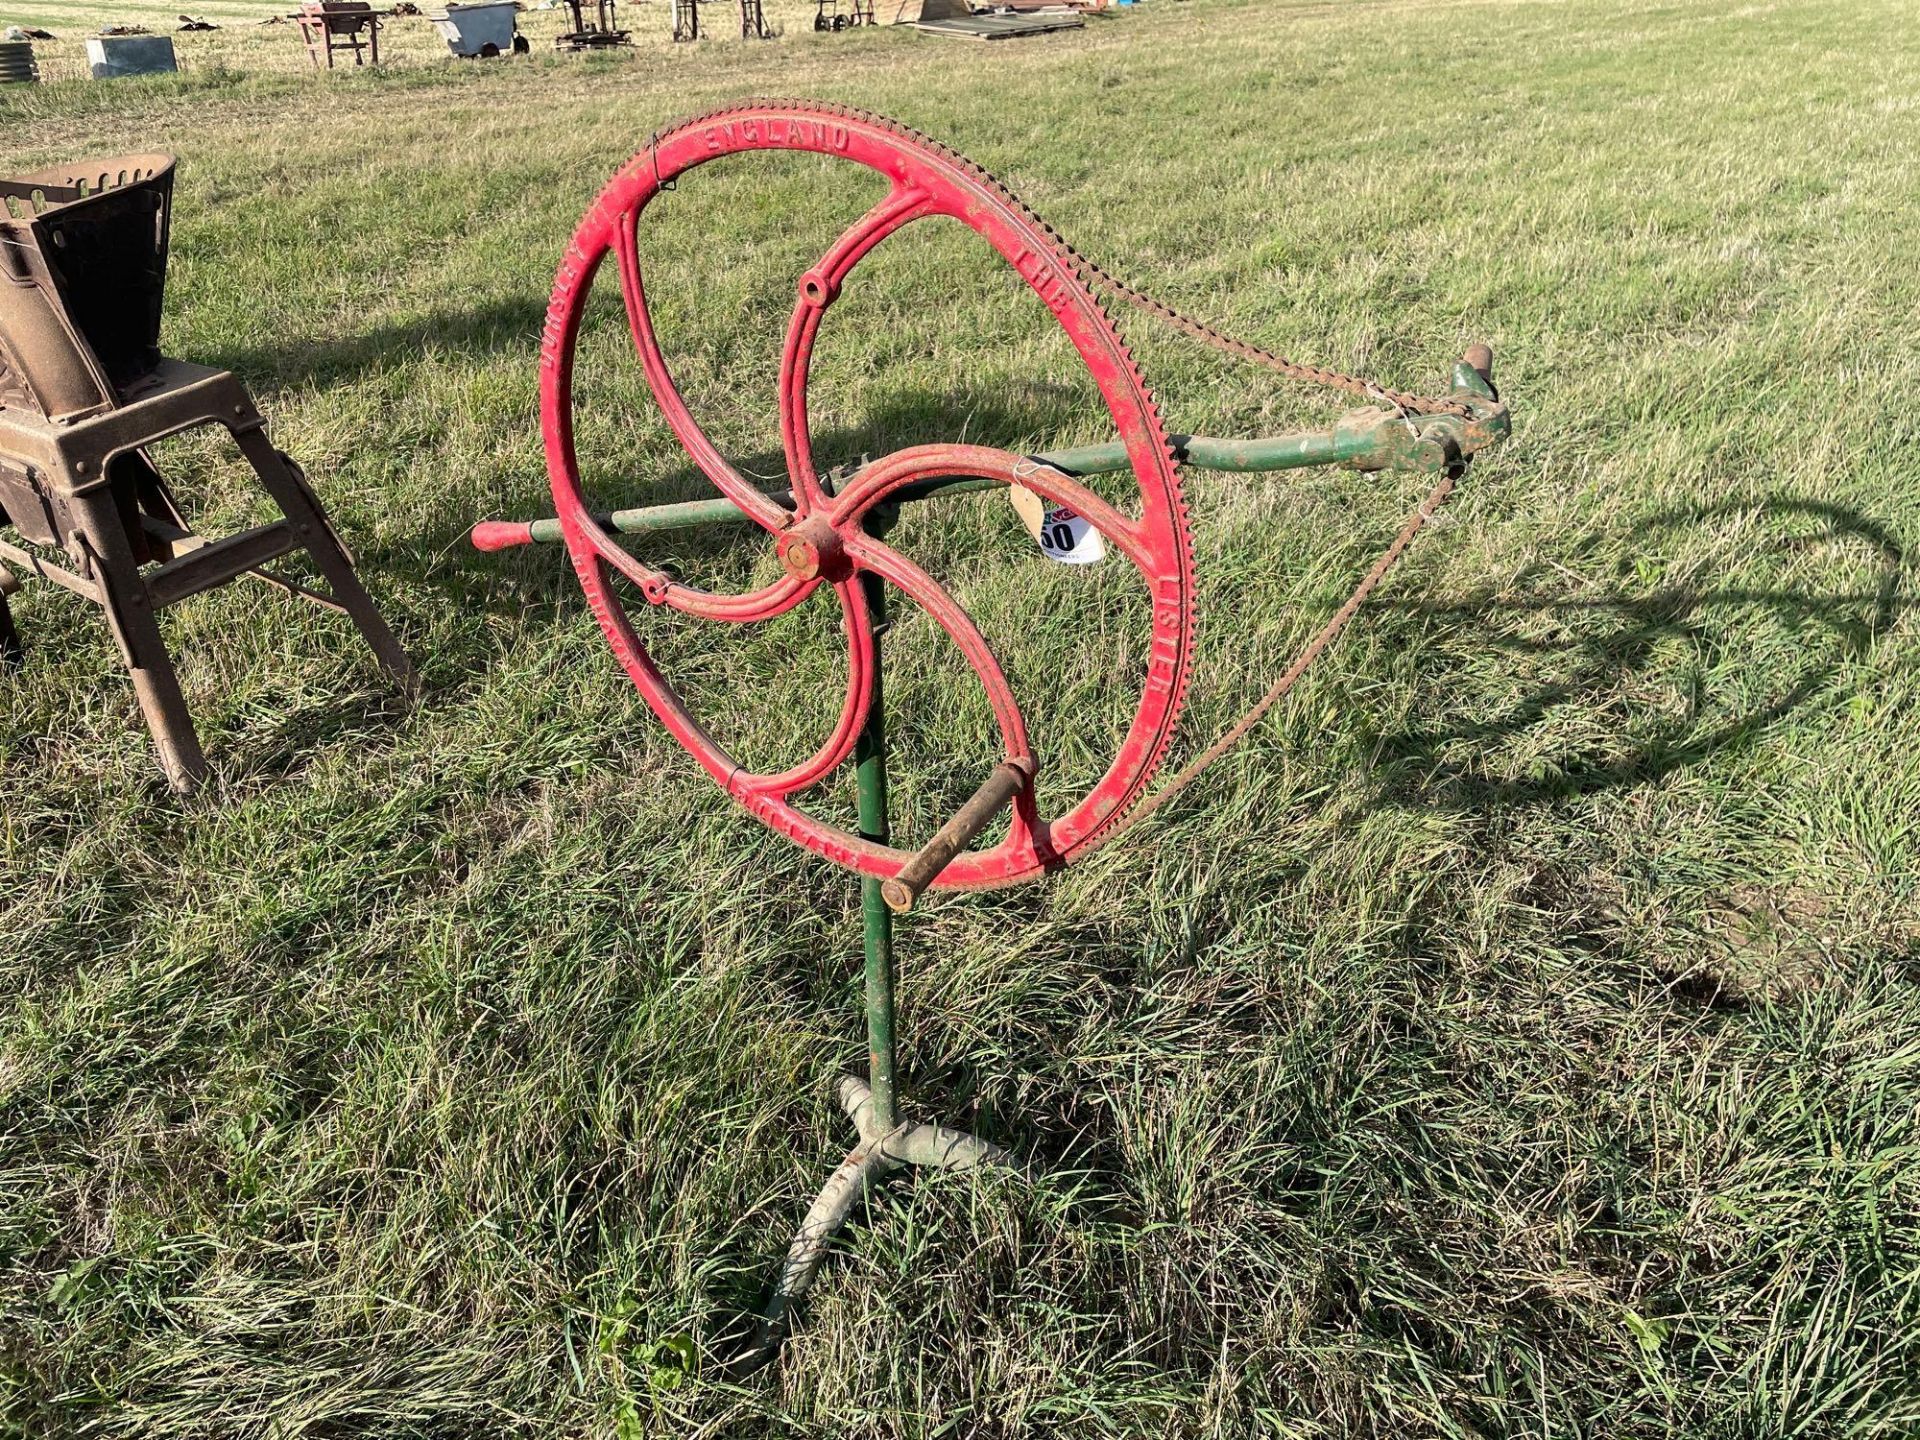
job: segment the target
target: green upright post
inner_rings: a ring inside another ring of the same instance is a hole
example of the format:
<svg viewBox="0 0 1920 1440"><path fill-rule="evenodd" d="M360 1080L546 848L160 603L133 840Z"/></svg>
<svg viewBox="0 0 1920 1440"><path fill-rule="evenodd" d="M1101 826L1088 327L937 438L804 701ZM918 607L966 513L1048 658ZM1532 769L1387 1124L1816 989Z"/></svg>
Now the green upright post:
<svg viewBox="0 0 1920 1440"><path fill-rule="evenodd" d="M897 1126L892 912L883 899L881 879L862 877L862 895L870 1080L874 1124L880 1132L889 1132ZM864 839L885 845L889 840L885 745L884 699L880 661L881 638L886 624L885 583L869 574L861 576L874 633L874 660L868 716L855 750L859 831Z"/></svg>
<svg viewBox="0 0 1920 1440"><path fill-rule="evenodd" d="M862 877L866 996L870 1062L869 1083L843 1075L838 1094L861 1139L826 1183L801 1222L750 1346L739 1356L737 1373L744 1374L771 1360L787 1328L792 1308L808 1290L833 1238L868 1189L885 1175L908 1165L962 1170L985 1164L1013 1166L1008 1152L966 1133L933 1123L902 1127L897 1111L892 938L893 911L885 901L881 880ZM868 717L855 749L859 830L866 839L889 843L884 710L879 657L886 620L885 584L869 573L861 577L874 635L874 667Z"/></svg>

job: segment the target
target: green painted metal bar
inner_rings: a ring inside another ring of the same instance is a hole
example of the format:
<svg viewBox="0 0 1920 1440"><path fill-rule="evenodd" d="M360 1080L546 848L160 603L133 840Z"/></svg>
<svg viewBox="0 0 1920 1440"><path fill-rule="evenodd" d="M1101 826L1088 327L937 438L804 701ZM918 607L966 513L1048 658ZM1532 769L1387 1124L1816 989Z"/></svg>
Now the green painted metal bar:
<svg viewBox="0 0 1920 1440"><path fill-rule="evenodd" d="M1471 411L1470 415L1402 415L1378 409L1355 411L1326 429L1244 440L1178 435L1169 438L1177 461L1192 468L1233 473L1256 473L1342 463L1364 470L1397 469L1435 474L1506 438L1511 419L1484 375L1466 360L1455 368L1453 394ZM715 498L622 510L594 517L605 530L627 535L643 535L719 523L740 523L747 517L726 498ZM1130 463L1123 443L1115 442L1039 453L1034 461L1079 477L1126 471ZM471 536L477 548L491 551L529 543L558 543L563 537L558 519L550 518L529 522L481 522ZM893 504L996 488L997 482L970 476L921 481L904 487L890 498ZM792 505L790 490L768 492L777 504Z"/></svg>
<svg viewBox="0 0 1920 1440"><path fill-rule="evenodd" d="M1376 439L1366 432L1322 431L1263 440L1244 441L1182 436L1171 437L1177 461L1197 468L1246 473L1296 468L1368 458L1379 449ZM725 498L715 498L628 509L596 516L603 527L616 534L641 535L712 524L746 521L746 515ZM1032 458L1072 476L1082 477L1124 471L1130 463L1122 442L1040 453ZM893 498L899 503L997 488L1000 482L970 477L956 477L920 482L903 487ZM558 543L562 538L559 520L551 518L529 523L528 538L537 543ZM776 503L791 505L790 490L769 492Z"/></svg>
<svg viewBox="0 0 1920 1440"><path fill-rule="evenodd" d="M893 914L883 898L881 879L868 875L861 878L870 1084L875 1127L884 1134L897 1126L893 934ZM862 838L885 845L889 840L884 709L880 654L885 628L886 586L874 575L861 575L874 635L874 660L868 716L855 748L858 826Z"/></svg>
<svg viewBox="0 0 1920 1440"><path fill-rule="evenodd" d="M1269 438L1234 440L1197 436L1170 436L1177 461L1196 468L1232 472L1265 472L1370 458L1380 446L1371 431L1341 428ZM1106 445L1079 447L1039 455L1034 458L1070 475L1081 476L1112 473L1128 469L1130 463L1123 443L1115 442Z"/></svg>
<svg viewBox="0 0 1920 1440"><path fill-rule="evenodd" d="M1195 468L1243 473L1265 472L1327 464L1384 460L1389 453L1382 441L1381 427L1370 424L1247 441L1194 436L1171 436L1176 460ZM715 498L628 509L595 516L600 525L616 534L644 535L710 524L743 522L747 516L726 499ZM1032 458L1070 475L1082 477L1124 471L1130 464L1123 443L1113 443L1041 453ZM998 487L998 482L968 476L919 482L902 488L893 498L898 504ZM512 527L512 536L492 543L477 534L476 541L489 550L519 543L559 543L563 537L558 519L548 518ZM768 492L778 504L792 504L790 491ZM1399 435L1408 434L1403 422L1393 422Z"/></svg>

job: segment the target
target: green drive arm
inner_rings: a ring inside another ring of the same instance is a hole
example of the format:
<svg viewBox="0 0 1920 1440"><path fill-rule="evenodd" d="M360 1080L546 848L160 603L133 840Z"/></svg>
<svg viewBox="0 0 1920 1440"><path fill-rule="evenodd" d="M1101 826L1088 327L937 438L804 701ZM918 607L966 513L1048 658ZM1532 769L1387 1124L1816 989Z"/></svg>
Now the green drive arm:
<svg viewBox="0 0 1920 1440"><path fill-rule="evenodd" d="M1402 415L1372 408L1351 412L1329 429L1251 440L1231 440L1194 436L1171 436L1176 461L1195 468L1232 472L1263 472L1335 463L1364 471L1395 469L1433 474L1462 463L1509 434L1510 418L1486 374L1469 359L1455 365L1452 396L1468 407L1470 415ZM723 497L617 511L594 517L607 531L633 536L746 519L745 514ZM1035 454L1035 462L1078 477L1125 471L1130 463L1121 442ZM480 550L493 551L531 543L557 543L563 538L558 518L527 522L483 521L474 527L471 540ZM998 481L954 476L904 486L892 499L901 503L997 487ZM771 492L776 502L791 503L789 492Z"/></svg>

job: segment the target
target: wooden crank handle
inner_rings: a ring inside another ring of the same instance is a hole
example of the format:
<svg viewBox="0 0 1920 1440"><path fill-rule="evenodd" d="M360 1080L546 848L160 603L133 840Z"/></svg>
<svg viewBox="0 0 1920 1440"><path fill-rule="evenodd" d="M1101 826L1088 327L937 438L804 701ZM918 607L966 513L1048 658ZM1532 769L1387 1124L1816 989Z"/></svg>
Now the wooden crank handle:
<svg viewBox="0 0 1920 1440"><path fill-rule="evenodd" d="M882 895L889 908L898 913L909 912L918 898L968 843L1032 781L1033 763L1029 758L1002 761L968 801L896 875L882 884Z"/></svg>
<svg viewBox="0 0 1920 1440"><path fill-rule="evenodd" d="M1489 387L1494 387L1493 370L1493 355L1490 347L1484 343L1475 343L1464 352L1461 361L1478 374Z"/></svg>

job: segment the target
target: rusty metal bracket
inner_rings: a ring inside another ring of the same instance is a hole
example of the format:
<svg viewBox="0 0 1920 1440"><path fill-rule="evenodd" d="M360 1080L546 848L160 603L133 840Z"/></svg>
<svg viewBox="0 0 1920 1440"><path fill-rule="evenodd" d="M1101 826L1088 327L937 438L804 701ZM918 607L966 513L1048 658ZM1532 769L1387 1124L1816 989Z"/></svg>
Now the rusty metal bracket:
<svg viewBox="0 0 1920 1440"><path fill-rule="evenodd" d="M297 465L271 445L262 417L240 381L230 373L166 358L158 348L175 162L165 155L136 154L0 179L0 521L27 545L63 551L78 573L0 540L0 557L102 606L172 788L184 794L203 781L208 768L156 616L169 605L247 574L346 612L385 667L404 685L412 684L412 666L359 583L349 557ZM283 517L225 539L193 534L149 451L167 437L204 427L223 427ZM304 550L327 585L327 596L266 573L265 564ZM21 649L9 614L4 618L9 658L18 659Z"/></svg>

